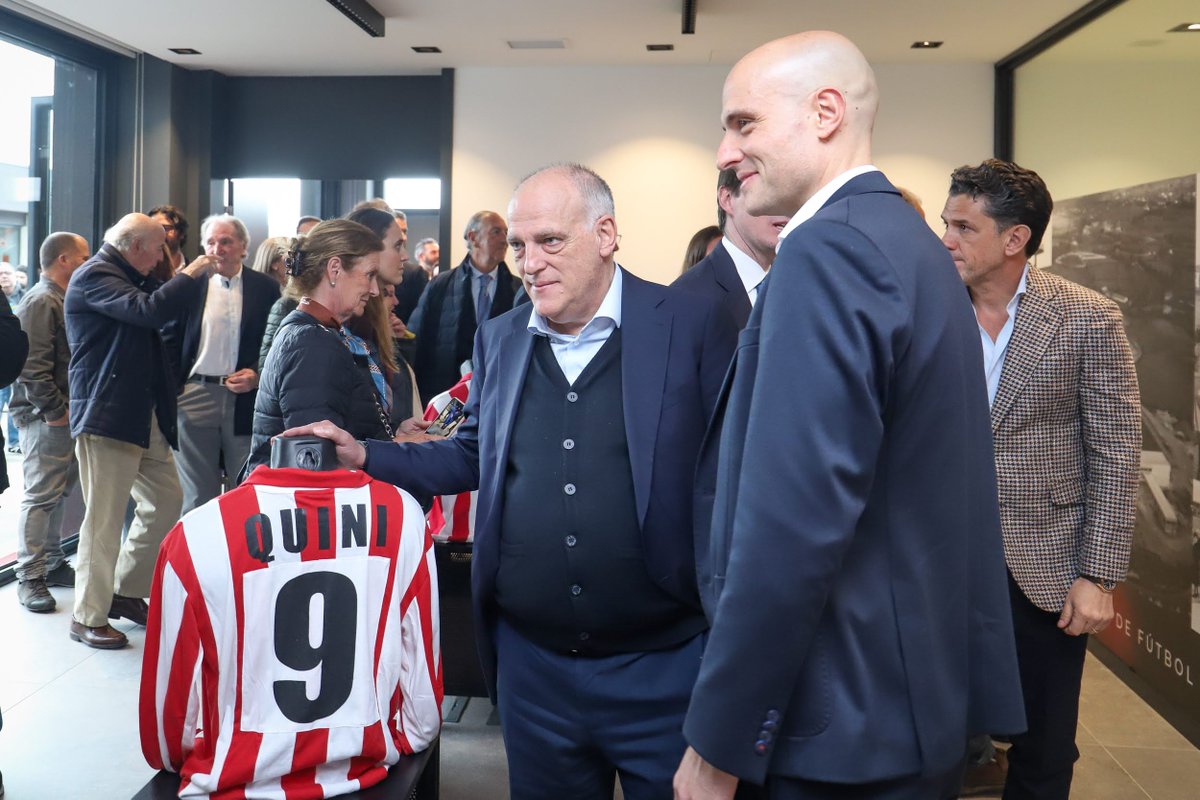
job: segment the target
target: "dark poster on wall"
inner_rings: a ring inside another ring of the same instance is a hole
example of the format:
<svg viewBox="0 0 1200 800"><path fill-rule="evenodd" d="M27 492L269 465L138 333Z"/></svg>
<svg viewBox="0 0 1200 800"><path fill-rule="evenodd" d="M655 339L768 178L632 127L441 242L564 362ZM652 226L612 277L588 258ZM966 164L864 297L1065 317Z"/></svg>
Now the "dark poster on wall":
<svg viewBox="0 0 1200 800"><path fill-rule="evenodd" d="M1128 580L1116 593L1117 622L1098 637L1114 653L1194 720L1200 722L1200 533L1197 489L1197 393L1200 388L1200 319L1197 315L1198 262L1197 176L1191 175L1057 202L1052 225L1054 262L1047 269L1106 295L1120 306L1137 368L1142 405L1143 437L1135 535Z"/></svg>

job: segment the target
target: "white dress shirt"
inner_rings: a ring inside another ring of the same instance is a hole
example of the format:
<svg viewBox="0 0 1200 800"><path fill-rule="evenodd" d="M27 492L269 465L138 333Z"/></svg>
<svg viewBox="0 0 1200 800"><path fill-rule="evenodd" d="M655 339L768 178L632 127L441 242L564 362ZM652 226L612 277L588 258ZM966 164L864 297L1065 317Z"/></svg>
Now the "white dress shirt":
<svg viewBox="0 0 1200 800"><path fill-rule="evenodd" d="M756 302L759 285L765 277L767 273L754 259L743 251L727 237L723 237L720 244L725 247L735 267L748 296L751 306Z"/></svg>
<svg viewBox="0 0 1200 800"><path fill-rule="evenodd" d="M210 277L200 332L199 349L195 363L189 377L195 375L226 376L236 371L237 353L239 345L242 308L242 268L231 279L214 272Z"/></svg>
<svg viewBox="0 0 1200 800"><path fill-rule="evenodd" d="M608 339L614 329L621 327L621 302L622 270L618 264L609 288L595 314L578 334L572 336L554 331L535 309L531 311L528 329L531 334L545 336L549 339L553 354L569 383L573 384Z"/></svg>
<svg viewBox="0 0 1200 800"><path fill-rule="evenodd" d="M985 375L990 406L994 404L1006 356L1007 348L1013 332L1015 319L1021 298L1026 290L1026 281L1030 265L1026 264L1014 296L1010 300L1006 308L1008 315L1007 319L994 342L982 325L977 322L983 349Z"/></svg>

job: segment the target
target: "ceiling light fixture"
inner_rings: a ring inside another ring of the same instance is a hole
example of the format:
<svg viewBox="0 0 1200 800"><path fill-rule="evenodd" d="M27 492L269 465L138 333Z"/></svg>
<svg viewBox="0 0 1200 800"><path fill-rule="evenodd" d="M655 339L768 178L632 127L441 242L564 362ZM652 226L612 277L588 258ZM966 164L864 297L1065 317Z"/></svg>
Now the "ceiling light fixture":
<svg viewBox="0 0 1200 800"><path fill-rule="evenodd" d="M695 32L697 9L698 0L683 0L682 9L682 34L694 34Z"/></svg>
<svg viewBox="0 0 1200 800"><path fill-rule="evenodd" d="M515 50L539 50L566 49L566 45L565 40L561 39L555 40L517 40L507 41L508 48Z"/></svg>
<svg viewBox="0 0 1200 800"><path fill-rule="evenodd" d="M202 53L196 49L190 48L169 48L170 51L178 55L199 55Z"/></svg>
<svg viewBox="0 0 1200 800"><path fill-rule="evenodd" d="M1200 32L1200 22L1194 22L1190 23L1183 23L1168 30L1167 32Z"/></svg>
<svg viewBox="0 0 1200 800"><path fill-rule="evenodd" d="M922 40L924 41L913 42L909 49L936 49L942 47L943 41Z"/></svg>
<svg viewBox="0 0 1200 800"><path fill-rule="evenodd" d="M385 21L383 15L378 11L366 0L328 0L326 1L372 37L379 38L385 36Z"/></svg>
<svg viewBox="0 0 1200 800"><path fill-rule="evenodd" d="M413 46L411 49L415 52L421 54L437 54L443 52L438 46Z"/></svg>
<svg viewBox="0 0 1200 800"><path fill-rule="evenodd" d="M646 44L646 51L654 52L673 51L675 46L672 44Z"/></svg>

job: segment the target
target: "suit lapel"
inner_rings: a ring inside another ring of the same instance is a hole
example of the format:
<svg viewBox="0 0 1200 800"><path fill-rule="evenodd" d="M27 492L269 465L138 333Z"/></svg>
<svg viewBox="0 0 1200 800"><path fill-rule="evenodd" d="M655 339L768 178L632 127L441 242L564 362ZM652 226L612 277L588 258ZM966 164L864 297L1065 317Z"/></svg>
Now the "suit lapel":
<svg viewBox="0 0 1200 800"><path fill-rule="evenodd" d="M1036 269L1030 268L1026 282L1026 291L1020 301L1012 335L1009 342L995 400L991 410L992 429L994 433L1034 372L1062 323L1062 313L1055 302L1053 290Z"/></svg>
<svg viewBox="0 0 1200 800"><path fill-rule="evenodd" d="M724 291L733 298L733 303L737 308L736 321L739 327L744 327L752 307L744 285L731 256L727 252L723 244L719 244L714 251L713 273L714 278Z"/></svg>
<svg viewBox="0 0 1200 800"><path fill-rule="evenodd" d="M497 457L501 466L506 463L518 403L521 395L533 348L534 336L527 331L524 314L515 314L508 329L496 342L497 353L494 374L499 382L496 393L498 434L497 439Z"/></svg>
<svg viewBox="0 0 1200 800"><path fill-rule="evenodd" d="M666 379L672 319L670 313L660 308L663 298L652 285L624 271L623 275L621 339L622 396L626 436L630 459L639 524L643 523L647 512L653 469L653 462Z"/></svg>

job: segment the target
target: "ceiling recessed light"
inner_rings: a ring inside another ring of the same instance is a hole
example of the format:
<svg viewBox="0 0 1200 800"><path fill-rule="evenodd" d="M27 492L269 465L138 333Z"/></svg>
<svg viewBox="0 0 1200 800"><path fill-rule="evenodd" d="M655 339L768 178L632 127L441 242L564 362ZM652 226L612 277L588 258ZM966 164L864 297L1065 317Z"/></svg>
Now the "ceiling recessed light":
<svg viewBox="0 0 1200 800"><path fill-rule="evenodd" d="M169 48L170 51L176 54L181 55L201 55L200 51L192 48Z"/></svg>
<svg viewBox="0 0 1200 800"><path fill-rule="evenodd" d="M555 40L525 40L507 41L508 48L516 50L537 50L566 49L566 45L565 40L561 39Z"/></svg>
<svg viewBox="0 0 1200 800"><path fill-rule="evenodd" d="M1190 23L1183 23L1168 30L1168 32L1200 32L1200 22L1194 22Z"/></svg>
<svg viewBox="0 0 1200 800"><path fill-rule="evenodd" d="M655 52L670 51L674 50L674 44L647 44L646 47L647 51Z"/></svg>
<svg viewBox="0 0 1200 800"><path fill-rule="evenodd" d="M924 41L917 41L912 43L911 49L936 49L942 47L943 41L922 40Z"/></svg>
<svg viewBox="0 0 1200 800"><path fill-rule="evenodd" d="M415 52L421 54L435 54L443 52L438 46L413 46L411 49Z"/></svg>

